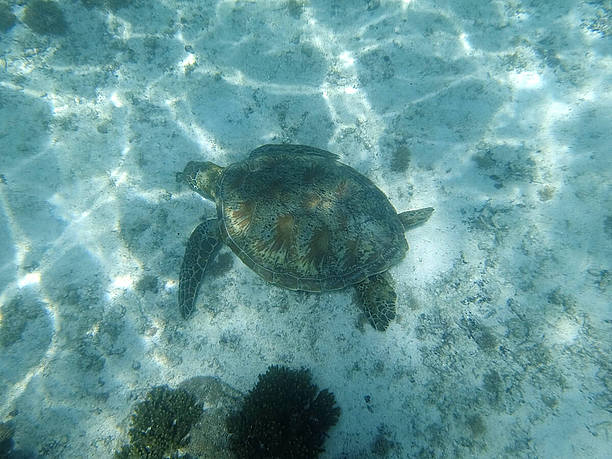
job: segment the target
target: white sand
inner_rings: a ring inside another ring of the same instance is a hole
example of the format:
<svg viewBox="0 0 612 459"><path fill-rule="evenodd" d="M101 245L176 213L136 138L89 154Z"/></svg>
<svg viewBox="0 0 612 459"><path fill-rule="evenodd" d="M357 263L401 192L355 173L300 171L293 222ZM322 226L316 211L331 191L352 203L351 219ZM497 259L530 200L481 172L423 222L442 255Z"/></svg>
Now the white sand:
<svg viewBox="0 0 612 459"><path fill-rule="evenodd" d="M126 439L132 405L156 384L176 385L194 375L215 376L244 392L271 363L310 368L317 384L334 392L343 412L325 445L328 458L442 456L606 457L612 434L611 302L612 258L612 118L610 2L482 0L424 1L222 1L138 0L117 12L84 8L79 1L60 2L70 29L63 37L37 36L20 23L0 38L0 419L14 421L16 448L49 457L109 457ZM399 210L432 205L437 209L429 223L406 234L412 250L392 271L398 294L398 320L384 333L357 327L359 314L350 291L311 295L271 288L235 258L231 271L202 285L196 316L184 322L177 311L177 278L186 240L202 215L213 216L214 208L174 179L191 159L211 160L223 165L244 158L251 149L268 142L303 143L330 150L376 182ZM390 171L392 154L403 146L412 153L406 172Z"/></svg>

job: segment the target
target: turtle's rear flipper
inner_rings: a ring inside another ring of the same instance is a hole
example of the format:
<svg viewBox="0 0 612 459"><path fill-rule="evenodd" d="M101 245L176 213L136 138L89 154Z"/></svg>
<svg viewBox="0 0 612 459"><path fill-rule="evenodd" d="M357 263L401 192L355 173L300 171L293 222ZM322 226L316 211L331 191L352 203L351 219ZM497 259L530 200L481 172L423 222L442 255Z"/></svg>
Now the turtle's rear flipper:
<svg viewBox="0 0 612 459"><path fill-rule="evenodd" d="M397 295L390 283L390 279L388 273L381 273L370 277L363 281L355 285L357 293L358 303L360 307L364 312L372 326L379 331L384 331L395 317Z"/></svg>
<svg viewBox="0 0 612 459"><path fill-rule="evenodd" d="M219 232L217 219L209 219L196 227L188 240L182 265L180 270L178 300L179 304L179 309L183 318L188 318L194 311L196 298L199 287L206 269L209 264L214 258L221 245L221 241Z"/></svg>
<svg viewBox="0 0 612 459"><path fill-rule="evenodd" d="M420 225L426 222L430 217L434 210L431 206L426 208L423 208L399 213L400 220L401 220L405 230L407 230Z"/></svg>

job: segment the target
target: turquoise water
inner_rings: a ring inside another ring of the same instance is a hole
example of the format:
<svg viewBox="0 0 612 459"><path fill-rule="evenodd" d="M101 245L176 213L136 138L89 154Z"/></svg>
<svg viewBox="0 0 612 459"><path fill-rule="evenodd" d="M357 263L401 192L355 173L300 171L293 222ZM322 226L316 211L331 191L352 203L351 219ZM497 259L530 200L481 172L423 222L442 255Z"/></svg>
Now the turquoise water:
<svg viewBox="0 0 612 459"><path fill-rule="evenodd" d="M414 457L606 457L612 431L611 305L612 207L611 5L609 1L252 1L77 0L49 2L0 1L0 424L14 435L9 457L110 457L129 440L130 413L155 385L177 386L199 376L218 382L236 397L250 390L270 365L310 368L315 384L332 392L343 413L328 433L321 458ZM268 285L225 247L201 288L194 316L184 321L177 307L178 276L188 236L201 220L215 215L215 209L175 177L191 159L226 165L245 159L251 150L266 143L301 143L329 150L377 184L398 211L431 206L436 210L429 222L405 234L411 250L390 272L397 295L397 316L385 332L375 331L362 317L351 289L310 295ZM203 433L194 430L180 454L211 455ZM225 398L205 402L204 417Z"/></svg>

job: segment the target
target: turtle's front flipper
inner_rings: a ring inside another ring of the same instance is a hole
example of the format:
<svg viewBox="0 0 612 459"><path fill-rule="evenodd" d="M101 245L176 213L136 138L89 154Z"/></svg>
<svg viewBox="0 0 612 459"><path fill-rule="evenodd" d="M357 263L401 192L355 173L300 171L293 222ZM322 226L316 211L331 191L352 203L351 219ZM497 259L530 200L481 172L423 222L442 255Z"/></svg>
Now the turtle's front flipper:
<svg viewBox="0 0 612 459"><path fill-rule="evenodd" d="M413 210L399 213L400 220L401 220L405 230L415 227L424 223L429 219L434 210L435 209L430 207Z"/></svg>
<svg viewBox="0 0 612 459"><path fill-rule="evenodd" d="M384 331L395 317L397 295L391 285L389 276L386 272L374 275L355 285L357 292L358 303L374 328L379 331Z"/></svg>
<svg viewBox="0 0 612 459"><path fill-rule="evenodd" d="M179 304L179 309L183 318L188 318L194 311L197 292L207 266L214 258L220 247L221 243L217 219L210 219L197 226L191 235L187 244L183 261L180 272L178 300Z"/></svg>

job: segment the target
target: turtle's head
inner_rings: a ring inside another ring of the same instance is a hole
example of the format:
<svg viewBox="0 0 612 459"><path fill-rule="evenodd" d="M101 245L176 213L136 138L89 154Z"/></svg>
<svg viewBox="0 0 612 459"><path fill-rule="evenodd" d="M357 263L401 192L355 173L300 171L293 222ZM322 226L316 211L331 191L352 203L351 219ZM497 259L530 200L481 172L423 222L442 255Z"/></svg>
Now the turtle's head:
<svg viewBox="0 0 612 459"><path fill-rule="evenodd" d="M207 199L215 201L216 197L216 191L219 179L222 173L223 168L211 162L203 162L191 161L186 166L182 174L182 179L195 191Z"/></svg>

